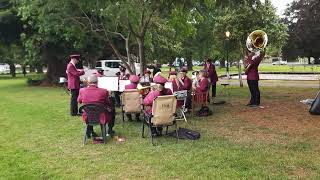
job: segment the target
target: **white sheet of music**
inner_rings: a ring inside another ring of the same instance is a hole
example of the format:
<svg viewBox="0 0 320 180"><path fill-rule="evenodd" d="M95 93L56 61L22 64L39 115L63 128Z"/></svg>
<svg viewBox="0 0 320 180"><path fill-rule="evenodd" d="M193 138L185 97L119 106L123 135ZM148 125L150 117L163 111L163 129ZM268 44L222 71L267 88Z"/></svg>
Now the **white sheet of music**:
<svg viewBox="0 0 320 180"><path fill-rule="evenodd" d="M172 82L166 82L165 84L165 88L171 89L172 93L173 91L173 86Z"/></svg>
<svg viewBox="0 0 320 180"><path fill-rule="evenodd" d="M109 91L118 91L119 89L119 81L118 77L98 77L98 87L101 88L105 89Z"/></svg>
<svg viewBox="0 0 320 180"><path fill-rule="evenodd" d="M131 83L130 80L119 80L119 92L123 92L125 90L125 86Z"/></svg>

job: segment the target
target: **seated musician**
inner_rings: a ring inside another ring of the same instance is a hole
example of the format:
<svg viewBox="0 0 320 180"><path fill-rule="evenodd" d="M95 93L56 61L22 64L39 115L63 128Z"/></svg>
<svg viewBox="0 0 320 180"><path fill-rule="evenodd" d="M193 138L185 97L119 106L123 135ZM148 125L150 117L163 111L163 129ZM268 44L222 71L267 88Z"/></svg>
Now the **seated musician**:
<svg viewBox="0 0 320 180"><path fill-rule="evenodd" d="M192 100L191 95L192 85L192 81L187 75L188 71L186 67L180 69L180 78L179 76L178 81L180 89L181 90L187 90L188 92L188 94L186 104L186 108L191 108L191 102Z"/></svg>
<svg viewBox="0 0 320 180"><path fill-rule="evenodd" d="M105 106L105 107L110 109L111 105L109 101L109 93L105 89L99 88L97 86L97 79L96 75L92 75L87 78L88 83L88 86L84 88L80 89L78 100L79 104L99 104ZM108 134L113 135L114 133L113 128L114 120L112 117L111 119L112 113L106 112L101 114L100 117L100 124L103 124L108 123L109 128L108 129ZM92 135L93 137L97 136L95 132L93 131L93 127L89 126L86 133L88 138L92 137L90 136ZM82 113L83 121L86 122L87 117L86 113Z"/></svg>
<svg viewBox="0 0 320 180"><path fill-rule="evenodd" d="M156 89L151 90L149 94L144 98L143 102L146 107L147 105L146 114L147 119L149 122L151 121L152 107L153 102L156 97L164 95L172 95L172 91L170 89L166 89L164 86L167 81L167 79L160 75L157 75L153 80L158 86L158 88ZM162 128L152 128L151 131L152 131L152 135L157 136L161 135L162 133Z"/></svg>
<svg viewBox="0 0 320 180"><path fill-rule="evenodd" d="M198 103L204 103L205 99L207 98L208 102L209 101L209 97L205 97L207 94L204 93L207 93L209 90L209 81L207 77L207 71L205 70L200 70L198 76L198 82L195 86L195 90L194 88L195 94L195 98L194 100Z"/></svg>
<svg viewBox="0 0 320 180"><path fill-rule="evenodd" d="M140 79L141 86L142 84L144 86L145 85L149 86L152 81L151 75L151 71L147 69L144 71L144 74Z"/></svg>
<svg viewBox="0 0 320 180"><path fill-rule="evenodd" d="M207 77L207 71L205 70L201 70L200 72L199 70L198 83L195 88L195 92L198 93L204 93L208 91L209 89L209 81Z"/></svg>
<svg viewBox="0 0 320 180"><path fill-rule="evenodd" d="M139 76L135 75L130 75L129 79L131 83L125 86L125 90L136 90L137 88L137 86L139 82ZM136 113L135 116L136 116L136 120L139 121L140 121L139 116L140 118L140 113ZM127 114L127 116L130 122L131 120L132 122L132 116L131 114Z"/></svg>
<svg viewBox="0 0 320 180"><path fill-rule="evenodd" d="M118 72L115 74L118 78L120 80L128 80L129 78L129 74L126 74L126 69L125 67L120 65L119 68L119 72ZM121 103L120 97L121 93L122 92L116 91L114 91L115 99L115 103L117 107L120 107Z"/></svg>
<svg viewBox="0 0 320 180"><path fill-rule="evenodd" d="M169 75L168 81L171 82L172 82L172 88L173 92L179 91L180 89L179 84L177 78L177 72L175 71L171 71L170 70Z"/></svg>

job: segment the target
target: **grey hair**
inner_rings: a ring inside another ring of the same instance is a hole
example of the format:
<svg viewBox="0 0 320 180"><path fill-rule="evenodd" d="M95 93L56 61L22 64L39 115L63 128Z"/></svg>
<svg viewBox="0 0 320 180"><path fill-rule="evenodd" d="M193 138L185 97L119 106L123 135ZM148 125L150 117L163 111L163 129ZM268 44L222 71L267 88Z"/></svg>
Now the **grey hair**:
<svg viewBox="0 0 320 180"><path fill-rule="evenodd" d="M95 84L98 82L98 79L96 75L90 75L87 79L88 83Z"/></svg>

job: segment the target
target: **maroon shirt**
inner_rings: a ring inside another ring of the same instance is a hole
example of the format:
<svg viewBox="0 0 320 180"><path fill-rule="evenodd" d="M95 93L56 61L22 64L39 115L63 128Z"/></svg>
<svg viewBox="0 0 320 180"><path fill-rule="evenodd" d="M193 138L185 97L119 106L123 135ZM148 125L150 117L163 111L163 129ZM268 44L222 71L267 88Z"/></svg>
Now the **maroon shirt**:
<svg viewBox="0 0 320 180"><path fill-rule="evenodd" d="M209 65L206 63L205 62L204 69L207 70L208 74L208 78L210 78L210 82L213 83L217 82L218 81L218 77L215 69L215 65L213 63L209 63Z"/></svg>
<svg viewBox="0 0 320 180"><path fill-rule="evenodd" d="M187 91L191 90L192 86L192 80L187 76L183 77L181 79L184 84L182 86L182 83L180 83L180 89L183 90L189 90Z"/></svg>
<svg viewBox="0 0 320 180"><path fill-rule="evenodd" d="M67 71L68 85L68 89L80 89L80 76L84 74L84 71L80 71L71 63L70 62L67 66L67 70L66 73Z"/></svg>
<svg viewBox="0 0 320 180"><path fill-rule="evenodd" d="M264 53L261 53L260 55L256 57L254 56L249 56L248 58L248 62L250 65L249 69L246 71L247 79L248 80L259 80L259 78L258 67L262 60L264 56Z"/></svg>
<svg viewBox="0 0 320 180"><path fill-rule="evenodd" d="M84 88L80 89L79 95L78 98L78 102L81 104L98 104L102 105L106 107L110 107L110 103L108 99L109 95L108 91L104 89L96 87L98 86L96 85L92 85L92 84ZM110 119L110 117L111 117L109 113L105 112L106 113L101 113L100 118L100 123L103 124L107 123ZM87 116L84 112L82 116L84 121L85 122L86 122Z"/></svg>

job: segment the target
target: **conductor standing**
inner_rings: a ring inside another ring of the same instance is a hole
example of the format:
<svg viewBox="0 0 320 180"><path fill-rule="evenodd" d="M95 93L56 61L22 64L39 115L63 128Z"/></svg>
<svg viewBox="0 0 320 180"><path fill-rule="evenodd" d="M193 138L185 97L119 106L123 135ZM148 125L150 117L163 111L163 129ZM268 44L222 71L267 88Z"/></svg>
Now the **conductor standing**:
<svg viewBox="0 0 320 180"><path fill-rule="evenodd" d="M75 55L70 55L70 61L68 65L67 64L67 69L68 87L71 93L70 112L71 116L75 116L79 115L78 112L78 104L77 99L79 95L80 83L80 76L84 74L85 74L83 70L84 69L78 69L76 68L76 64L79 63L80 59L80 55L78 54L73 54Z"/></svg>

